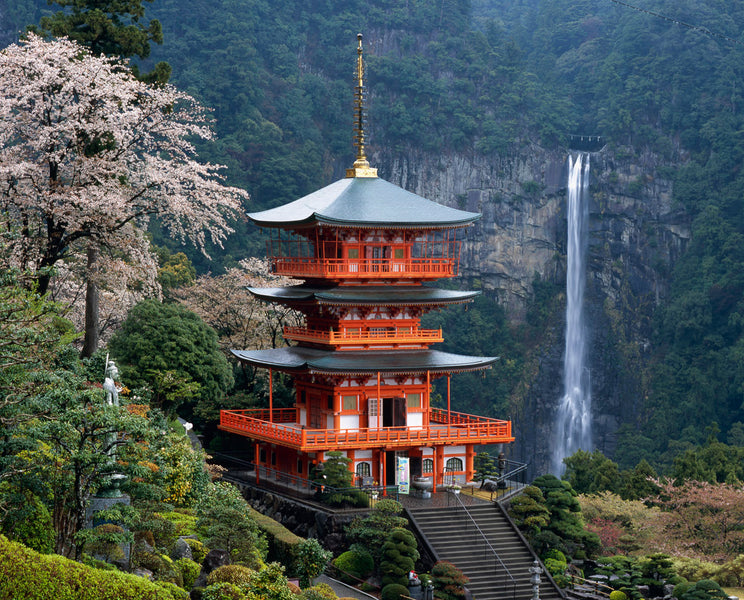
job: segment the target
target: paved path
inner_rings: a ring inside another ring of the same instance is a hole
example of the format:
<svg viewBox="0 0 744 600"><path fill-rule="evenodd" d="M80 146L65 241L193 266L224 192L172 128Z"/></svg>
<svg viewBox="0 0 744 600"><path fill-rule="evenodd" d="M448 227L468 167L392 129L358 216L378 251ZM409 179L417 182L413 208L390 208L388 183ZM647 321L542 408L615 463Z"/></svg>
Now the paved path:
<svg viewBox="0 0 744 600"><path fill-rule="evenodd" d="M312 582L313 584L324 583L328 584L333 590L339 598L353 598L359 600L378 600L377 598L339 581L322 574Z"/></svg>

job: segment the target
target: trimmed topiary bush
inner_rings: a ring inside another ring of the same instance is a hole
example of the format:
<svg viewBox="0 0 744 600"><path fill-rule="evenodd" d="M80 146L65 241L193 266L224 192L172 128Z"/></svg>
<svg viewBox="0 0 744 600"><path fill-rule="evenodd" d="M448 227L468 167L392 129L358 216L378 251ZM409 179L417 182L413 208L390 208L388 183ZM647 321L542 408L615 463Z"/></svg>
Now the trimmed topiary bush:
<svg viewBox="0 0 744 600"><path fill-rule="evenodd" d="M333 565L339 570L339 578L346 583L351 584L355 584L360 579L364 579L370 575L374 568L374 561L370 553L362 550L350 550L343 553L333 560Z"/></svg>
<svg viewBox="0 0 744 600"><path fill-rule="evenodd" d="M382 559L380 565L380 571L382 575L382 583L386 585L394 583L406 586L408 582L408 573L415 569L415 563L419 556L416 539L411 532L403 528L395 528L388 535L382 547Z"/></svg>
<svg viewBox="0 0 744 600"><path fill-rule="evenodd" d="M394 584L389 584L383 587L381 594L381 600L400 600L401 596L408 596L408 588L402 585L393 583Z"/></svg>
<svg viewBox="0 0 744 600"><path fill-rule="evenodd" d="M609 598L611 599L609 600L627 600L627 596L623 591L619 590L613 590L610 594Z"/></svg>
<svg viewBox="0 0 744 600"><path fill-rule="evenodd" d="M728 596L719 584L711 580L701 580L689 585L686 589L680 585L676 586L674 590L675 594L681 592L679 596L677 596L679 600L727 600Z"/></svg>

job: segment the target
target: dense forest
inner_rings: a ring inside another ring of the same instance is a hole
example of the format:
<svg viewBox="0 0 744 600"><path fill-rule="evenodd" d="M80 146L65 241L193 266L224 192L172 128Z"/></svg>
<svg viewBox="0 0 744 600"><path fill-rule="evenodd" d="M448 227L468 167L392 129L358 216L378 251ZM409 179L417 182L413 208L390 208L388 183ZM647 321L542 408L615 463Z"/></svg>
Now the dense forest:
<svg viewBox="0 0 744 600"><path fill-rule="evenodd" d="M371 149L384 178L393 158L413 150L434 155L506 156L529 143L567 150L569 133L602 134L611 153L630 159L652 153L674 184L674 200L690 219L692 237L682 258L668 274L671 292L656 308L652 322L651 356L638 375L642 390L636 422L623 424L615 457L623 467L632 467L643 458L664 469L684 450L706 441L705 426L717 422L721 440L737 443L744 416L743 324L744 258L742 101L744 53L741 32L744 8L737 3L658 0L639 2L640 10L612 1L471 0L344 2L329 0L270 2L266 0L158 0L147 6L147 16L161 21L164 40L141 65L147 70L163 59L172 65L171 82L212 108L217 141L198 145L201 157L227 166L228 181L249 191L248 211L293 200L335 179L351 161L351 57L357 31L364 32L368 70ZM493 299L483 298L463 318L445 311L432 317L448 330L451 347L505 358L485 379L464 377L455 383L455 396L480 398L477 409L489 414L509 414L532 375L525 365L540 352L546 325L560 319L561 280L536 281L525 323L513 323ZM211 263L196 251L188 254L198 272L220 274L243 258L262 254L261 234L241 221L223 249L213 249ZM0 2L5 39L54 10L41 1ZM174 252L183 249L155 233L155 241Z"/></svg>

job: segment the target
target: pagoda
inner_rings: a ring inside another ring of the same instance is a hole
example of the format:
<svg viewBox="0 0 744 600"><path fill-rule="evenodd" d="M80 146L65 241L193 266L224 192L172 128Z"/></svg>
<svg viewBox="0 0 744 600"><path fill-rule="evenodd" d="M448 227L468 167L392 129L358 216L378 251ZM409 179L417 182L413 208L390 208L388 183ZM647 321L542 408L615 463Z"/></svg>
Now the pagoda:
<svg viewBox="0 0 744 600"><path fill-rule="evenodd" d="M313 467L322 464L330 451L339 451L348 458L358 482L405 485L414 476L432 477L433 487L451 482L463 483L472 479L475 445L513 442L511 422L451 411L450 380L452 374L489 368L498 358L466 356L430 349L431 345L443 341L441 329L422 329L419 318L426 311L471 301L479 292L443 290L430 285L434 280L457 276L462 235L481 215L437 204L379 178L365 156L365 92L361 33L358 37L357 80L354 105L356 160L344 178L286 205L248 215L253 222L269 231L268 250L271 272L304 281L288 287L249 289L256 298L294 308L305 315L305 326L284 328L284 337L294 345L269 350L232 350L241 363L269 370L269 408L221 411L220 429L251 439L257 475L261 471L309 478ZM293 408L273 408L272 371L286 372L294 377L295 400ZM446 407L432 407L432 382L441 376L447 379Z"/></svg>

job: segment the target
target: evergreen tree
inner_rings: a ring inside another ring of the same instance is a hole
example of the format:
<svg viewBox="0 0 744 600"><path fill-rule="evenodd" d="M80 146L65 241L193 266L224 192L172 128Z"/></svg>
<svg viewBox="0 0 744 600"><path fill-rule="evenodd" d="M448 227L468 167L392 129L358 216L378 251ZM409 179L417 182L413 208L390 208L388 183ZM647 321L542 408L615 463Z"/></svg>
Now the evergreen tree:
<svg viewBox="0 0 744 600"><path fill-rule="evenodd" d="M136 56L142 59L150 57L150 42L162 44L163 40L162 26L156 18L144 23L145 7L142 2L150 2L154 0L48 0L48 4L55 4L65 9L41 18L40 27L28 27L32 30L57 37L67 37L90 49L94 55L118 56L124 58ZM170 76L171 68L166 62L159 62L151 73L140 78L149 82L166 83ZM138 74L136 66L134 74Z"/></svg>

